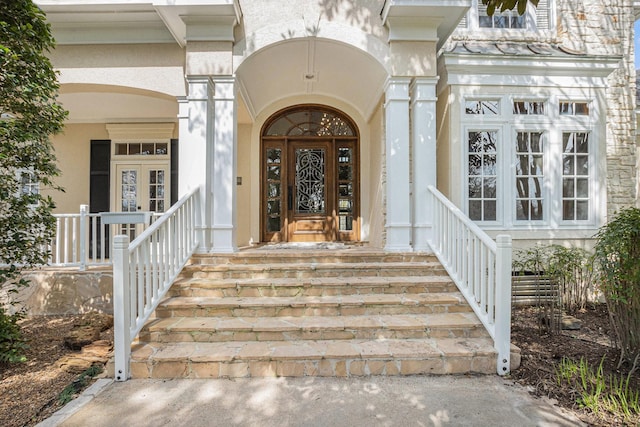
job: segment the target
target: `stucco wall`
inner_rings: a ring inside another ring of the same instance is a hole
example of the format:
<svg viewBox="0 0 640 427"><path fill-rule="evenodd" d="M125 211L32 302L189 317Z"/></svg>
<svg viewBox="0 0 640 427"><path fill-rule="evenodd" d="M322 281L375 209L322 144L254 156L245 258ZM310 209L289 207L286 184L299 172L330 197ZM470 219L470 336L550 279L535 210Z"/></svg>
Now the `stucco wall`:
<svg viewBox="0 0 640 427"><path fill-rule="evenodd" d="M239 247L245 246L249 244L251 239L251 208L252 186L255 181L254 174L260 175L258 170L251 167L251 139L252 125L248 124L238 124L238 140L237 163L237 176L242 178L242 184L237 186L237 238Z"/></svg>
<svg viewBox="0 0 640 427"><path fill-rule="evenodd" d="M369 123L371 131L370 160L368 167L363 165L364 172L363 177L368 177L369 183L369 191L371 203L371 208L370 212L365 212L363 216L369 224L369 231L370 235L369 240L371 246L376 247L384 247L385 221L385 180L383 168L384 150L384 139L383 135L384 129L384 116L382 103L380 103L376 109Z"/></svg>

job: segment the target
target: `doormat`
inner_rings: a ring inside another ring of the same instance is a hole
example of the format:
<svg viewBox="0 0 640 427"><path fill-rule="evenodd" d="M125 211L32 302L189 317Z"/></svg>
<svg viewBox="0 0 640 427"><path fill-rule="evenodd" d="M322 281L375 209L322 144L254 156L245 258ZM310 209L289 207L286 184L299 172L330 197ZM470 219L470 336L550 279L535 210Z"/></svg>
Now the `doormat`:
<svg viewBox="0 0 640 427"><path fill-rule="evenodd" d="M347 247L344 243L330 242L290 242L288 243L281 243L267 244L258 248L258 250L326 250L335 250L346 249Z"/></svg>

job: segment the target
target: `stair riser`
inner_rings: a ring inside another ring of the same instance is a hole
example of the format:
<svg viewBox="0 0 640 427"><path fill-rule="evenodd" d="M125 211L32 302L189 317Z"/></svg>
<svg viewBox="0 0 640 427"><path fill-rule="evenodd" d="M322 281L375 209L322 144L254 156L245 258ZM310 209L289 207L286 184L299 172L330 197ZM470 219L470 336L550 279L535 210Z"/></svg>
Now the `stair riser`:
<svg viewBox="0 0 640 427"><path fill-rule="evenodd" d="M342 316L379 315L414 314L454 313L471 312L470 307L458 304L434 304L418 306L384 304L386 305L358 306L301 307L259 307L225 308L192 307L184 308L167 308L159 307L156 311L157 317L161 318L174 317L283 317L290 316L294 317L307 316Z"/></svg>
<svg viewBox="0 0 640 427"><path fill-rule="evenodd" d="M147 378L167 379L172 378L237 378L260 377L352 377L384 375L389 376L416 375L441 375L474 373L483 374L495 374L496 364L495 355L477 355L466 357L427 357L420 359L386 358L382 359L334 359L300 360L254 360L226 362L197 362L188 360L160 362L151 361L143 362L134 361L131 365L131 376L136 379Z"/></svg>
<svg viewBox="0 0 640 427"><path fill-rule="evenodd" d="M237 287L209 289L205 287L183 286L173 286L170 292L169 296L198 297L281 297L310 296L330 296L353 295L386 294L408 294L456 292L458 288L452 283L444 283L440 284L427 284L420 286L392 286L384 287L334 286L268 287Z"/></svg>
<svg viewBox="0 0 640 427"><path fill-rule="evenodd" d="M372 255L368 256L364 255L310 255L306 256L277 253L269 255L262 255L258 256L245 254L231 257L222 255L214 256L194 256L191 260L190 265L222 265L226 264L239 265L274 264L327 263L387 263L410 262L438 262L437 257L429 255L396 254L378 255Z"/></svg>
<svg viewBox="0 0 640 427"><path fill-rule="evenodd" d="M374 329L342 330L297 331L277 332L264 331L260 332L248 331L206 331L172 332L166 331L141 333L140 342L159 342L163 343L174 342L213 342L268 341L317 340L384 339L417 339L440 338L487 338L487 333L483 328L479 327L474 328L468 327L466 328L437 328L426 330L378 330Z"/></svg>
<svg viewBox="0 0 640 427"><path fill-rule="evenodd" d="M367 269L342 269L338 268L330 269L321 268L316 270L308 269L264 269L256 271L237 269L223 269L216 271L199 270L185 273L183 277L191 277L201 279L215 279L219 280L232 279L275 279L282 278L297 279L349 277L388 277L407 276L411 277L424 276L446 276L446 271L440 268L419 268L402 270L394 269L369 268Z"/></svg>

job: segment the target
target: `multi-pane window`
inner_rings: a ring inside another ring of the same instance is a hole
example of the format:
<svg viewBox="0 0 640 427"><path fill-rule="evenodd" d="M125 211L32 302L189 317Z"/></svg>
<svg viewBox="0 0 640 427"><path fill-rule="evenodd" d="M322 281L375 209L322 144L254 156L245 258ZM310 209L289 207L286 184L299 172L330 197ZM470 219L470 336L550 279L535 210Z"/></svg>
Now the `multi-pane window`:
<svg viewBox="0 0 640 427"><path fill-rule="evenodd" d="M467 157L468 171L468 206L469 216L472 220L485 221L495 221L497 217L497 150L498 130L483 130L481 131L469 131L467 135L468 153Z"/></svg>
<svg viewBox="0 0 640 427"><path fill-rule="evenodd" d="M589 157L590 153L589 146L589 133L585 132L564 132L562 139L562 219L583 221L589 219L589 204L590 184Z"/></svg>
<svg viewBox="0 0 640 427"><path fill-rule="evenodd" d="M462 100L464 167L464 205L469 218L490 226L501 224L508 226L546 225L579 226L592 225L600 220L594 214L595 186L594 159L595 151L592 143L597 110L592 101L563 100L551 97L543 99L512 98L507 95Z"/></svg>
<svg viewBox="0 0 640 427"><path fill-rule="evenodd" d="M498 10L492 16L488 16L487 11L487 7L479 3L478 6L478 26L481 28L517 29L526 29L526 20L525 15L520 15L515 11L506 11L500 14Z"/></svg>
<svg viewBox="0 0 640 427"><path fill-rule="evenodd" d="M515 181L516 193L515 208L517 220L543 220L543 211L544 202L543 197L544 167L544 134L541 132L517 132L515 147Z"/></svg>

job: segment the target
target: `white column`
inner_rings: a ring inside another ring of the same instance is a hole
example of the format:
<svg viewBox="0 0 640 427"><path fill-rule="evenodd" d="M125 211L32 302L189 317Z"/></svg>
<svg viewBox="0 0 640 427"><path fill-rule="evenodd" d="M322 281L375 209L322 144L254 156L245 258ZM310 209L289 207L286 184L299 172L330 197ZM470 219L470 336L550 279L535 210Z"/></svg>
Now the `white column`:
<svg viewBox="0 0 640 427"><path fill-rule="evenodd" d="M180 137L179 146L179 197L185 196L192 188L200 187L200 211L197 215L198 219L197 227L201 244L199 251L204 252L209 251L212 245L211 219L212 215L212 184L213 154L213 140L212 105L213 81L207 76L188 76L187 80L188 88L188 96L184 99L179 100L179 133Z"/></svg>
<svg viewBox="0 0 640 427"><path fill-rule="evenodd" d="M386 177L386 245L385 249L389 251L411 251L411 224L410 187L409 100L409 78L401 78L391 77L387 82L385 90L385 137L386 145L385 149Z"/></svg>
<svg viewBox="0 0 640 427"><path fill-rule="evenodd" d="M413 223L412 234L413 249L417 251L432 251L428 243L430 239L433 226L433 206L430 206L431 200L429 196L427 187L431 185L436 186L436 168L437 164L436 151L436 88L437 78L416 78L411 85L411 117L412 139L412 219Z"/></svg>
<svg viewBox="0 0 640 427"><path fill-rule="evenodd" d="M214 123L213 142L214 159L213 164L213 204L212 221L213 245L210 251L224 253L237 251L236 236L236 186L237 164L237 105L235 95L235 77L214 77L213 116Z"/></svg>

